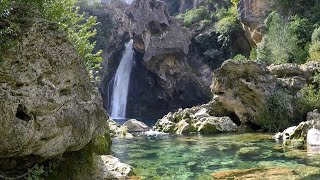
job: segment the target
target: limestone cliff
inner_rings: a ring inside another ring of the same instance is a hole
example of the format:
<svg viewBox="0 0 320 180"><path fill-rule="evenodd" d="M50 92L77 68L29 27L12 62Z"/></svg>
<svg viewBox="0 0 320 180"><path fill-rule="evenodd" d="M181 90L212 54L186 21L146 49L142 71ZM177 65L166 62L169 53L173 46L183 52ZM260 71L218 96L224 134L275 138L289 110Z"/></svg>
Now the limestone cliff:
<svg viewBox="0 0 320 180"><path fill-rule="evenodd" d="M241 21L244 31L245 29L247 39L251 41L250 42L252 46L256 46L262 39L262 37L265 32L263 25L264 20L271 11L273 10L275 3L273 0L240 0L238 7L239 20Z"/></svg>
<svg viewBox="0 0 320 180"><path fill-rule="evenodd" d="M102 107L100 95L91 82L87 73L83 62L78 55L72 44L69 42L64 32L60 31L57 25L40 19L29 20L30 28L26 29L13 47L7 50L1 55L2 59L0 67L0 113L1 117L0 126L0 170L14 169L16 170L28 168L35 164L62 154L69 151L77 151L81 149L91 141L94 137L103 133L107 127L107 116L105 111Z"/></svg>
<svg viewBox="0 0 320 180"><path fill-rule="evenodd" d="M205 86L201 79L197 77L192 69L186 61L186 55L188 55L191 36L188 31L181 27L177 21L169 15L167 5L163 1L153 0L138 0L124 8L126 5L119 3L112 3L107 6L112 9L115 24L118 24L114 32L114 36L128 40L127 34L133 39L133 45L136 53L134 59L134 65L132 72L128 101L128 117L142 117L148 119L155 119L172 110L182 107L188 107L198 104L204 103L210 100L209 86ZM118 41L117 45L110 49L108 57L115 57L104 64L107 69L116 69L120 59L119 56L114 56L119 52L117 47L123 47L123 42ZM107 72L102 79L101 90L104 97L105 106L109 105L108 94L111 94L109 84L112 80L113 73Z"/></svg>

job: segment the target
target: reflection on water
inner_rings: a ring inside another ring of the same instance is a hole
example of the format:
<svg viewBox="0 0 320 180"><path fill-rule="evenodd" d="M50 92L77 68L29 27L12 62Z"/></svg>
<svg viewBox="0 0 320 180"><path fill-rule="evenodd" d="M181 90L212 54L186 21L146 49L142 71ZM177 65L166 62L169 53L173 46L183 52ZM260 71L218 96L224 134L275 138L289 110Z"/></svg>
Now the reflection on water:
<svg viewBox="0 0 320 180"><path fill-rule="evenodd" d="M196 135L184 136L170 135L150 136L141 135L131 139L114 139L112 149L114 155L135 168L135 173L145 179L210 179L212 173L227 170L272 167L285 167L294 168L299 177L304 177L320 179L320 158L319 154L301 150L291 150L285 149L275 143L269 134L229 134L209 136Z"/></svg>

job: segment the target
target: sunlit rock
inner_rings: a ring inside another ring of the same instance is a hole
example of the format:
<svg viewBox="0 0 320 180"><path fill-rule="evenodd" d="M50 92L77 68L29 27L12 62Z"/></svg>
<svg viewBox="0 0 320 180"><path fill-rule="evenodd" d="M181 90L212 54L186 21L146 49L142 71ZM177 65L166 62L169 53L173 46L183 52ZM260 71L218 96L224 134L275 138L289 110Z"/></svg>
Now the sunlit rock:
<svg viewBox="0 0 320 180"><path fill-rule="evenodd" d="M127 121L122 125L125 126L126 126L128 130L128 132L139 132L148 131L150 129L147 125L142 122L135 119L131 119Z"/></svg>

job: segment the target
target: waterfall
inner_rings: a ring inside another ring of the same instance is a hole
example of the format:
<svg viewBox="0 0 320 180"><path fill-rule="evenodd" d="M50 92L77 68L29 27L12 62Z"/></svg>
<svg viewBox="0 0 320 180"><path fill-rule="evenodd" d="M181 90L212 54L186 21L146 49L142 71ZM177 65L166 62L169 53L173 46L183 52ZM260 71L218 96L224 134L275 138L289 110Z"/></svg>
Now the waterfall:
<svg viewBox="0 0 320 180"><path fill-rule="evenodd" d="M114 119L125 119L126 111L127 98L129 85L130 76L132 67L133 59L133 54L134 52L132 48L133 41L131 39L125 46L126 48L115 75L113 87L113 90L111 102L111 118Z"/></svg>
<svg viewBox="0 0 320 180"><path fill-rule="evenodd" d="M131 4L134 0L123 0L121 1L127 4Z"/></svg>

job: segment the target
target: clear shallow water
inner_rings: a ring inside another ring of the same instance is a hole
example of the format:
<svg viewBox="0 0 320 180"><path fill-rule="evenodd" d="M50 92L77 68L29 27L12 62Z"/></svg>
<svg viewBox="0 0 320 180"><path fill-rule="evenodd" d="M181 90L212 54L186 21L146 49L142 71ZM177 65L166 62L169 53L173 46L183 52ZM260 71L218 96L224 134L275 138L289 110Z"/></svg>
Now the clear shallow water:
<svg viewBox="0 0 320 180"><path fill-rule="evenodd" d="M292 150L284 149L275 143L269 134L224 134L222 135L207 136L197 135L184 136L172 135L150 136L138 136L132 139L114 139L112 149L114 156L118 157L121 161L131 165L135 168L135 173L145 179L211 179L211 174L225 170L246 169L251 168L282 167L290 168L296 170L297 175L304 179L320 179L320 158L319 154L300 150Z"/></svg>

